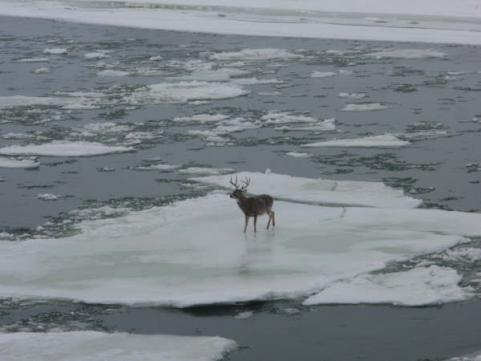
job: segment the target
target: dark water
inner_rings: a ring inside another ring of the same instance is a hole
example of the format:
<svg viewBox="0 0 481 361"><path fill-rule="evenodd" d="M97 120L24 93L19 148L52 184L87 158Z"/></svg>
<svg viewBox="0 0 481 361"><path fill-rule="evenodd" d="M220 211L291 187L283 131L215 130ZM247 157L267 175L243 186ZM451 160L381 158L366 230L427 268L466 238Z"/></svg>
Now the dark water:
<svg viewBox="0 0 481 361"><path fill-rule="evenodd" d="M0 18L0 97L17 95L58 97L59 92L97 92L109 100L93 100L95 109L66 109L60 105L0 108L0 135L19 133L30 135L28 139L0 139L0 146L37 143L55 140L86 140L74 130L96 122L116 122L128 126L129 130L108 136L98 133L87 139L113 145L124 142L127 132L163 133L161 137L143 140L134 146L134 152L92 157L37 157L41 167L33 170L0 168L0 198L2 206L0 228L18 237L47 234L64 234L77 219L68 211L105 205L138 209L204 193L185 182L190 175L175 172L137 171L136 167L153 163L159 158L163 163L257 171L265 170L305 177L381 181L424 200L425 206L478 212L481 208L480 174L481 152L480 138L481 124L481 49L477 47L366 42L204 35L71 24L40 20ZM281 303L225 307L212 307L183 311L52 302L28 303L4 300L0 309L0 326L6 330L89 329L151 333L218 335L236 340L242 347L228 357L232 360L437 360L481 349L481 304L476 301L435 307L403 308L384 306L327 306L304 309L292 316L284 310L292 305ZM214 62L213 68L232 67L250 72L242 77L275 78L283 83L243 86L250 94L200 104L189 102L154 104L148 102L133 104L124 99L143 86L174 80L192 74L192 66L186 61ZM336 132L283 131L266 124L261 127L227 134L230 144L225 146L209 146L204 138L187 133L192 129L210 130L212 125L180 124L172 121L173 117L204 113L221 113L255 122L271 110L292 112L322 119L336 117ZM413 133L421 133L405 148L299 148L300 144L336 138L359 137L386 133L399 134L406 137ZM284 48L300 56L292 59L273 59L232 65L236 60L222 62L208 57L213 54L246 48ZM445 58L413 59L375 59L365 54L386 48L434 49L448 54ZM380 111L346 112L340 110L346 103L379 102L389 108ZM313 71L338 71L349 70L352 74L321 78L310 78ZM109 69L125 71L131 75L120 77L101 77L96 73ZM359 100L339 98L339 92L366 92L367 98ZM100 50L110 51L104 59L86 59L84 54ZM289 151L309 152L314 155L306 160L285 156ZM49 202L36 198L41 192L62 195L59 200ZM66 55L45 55L43 49L67 48ZM255 314L246 320L237 320L232 316L247 309ZM18 62L21 58L49 57L46 63ZM35 69L47 66L49 73L34 74ZM148 59L158 55L163 59L156 61Z"/></svg>

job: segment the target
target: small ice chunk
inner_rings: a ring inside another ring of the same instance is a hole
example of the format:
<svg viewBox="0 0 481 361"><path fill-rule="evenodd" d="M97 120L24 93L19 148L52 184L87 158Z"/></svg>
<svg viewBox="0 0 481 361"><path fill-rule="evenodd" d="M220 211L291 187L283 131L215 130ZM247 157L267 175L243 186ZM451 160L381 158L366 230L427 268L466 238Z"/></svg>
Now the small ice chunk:
<svg viewBox="0 0 481 361"><path fill-rule="evenodd" d="M103 70L98 72L97 75L101 77L121 77L129 75L129 72L119 70L115 70L107 69L108 70Z"/></svg>
<svg viewBox="0 0 481 361"><path fill-rule="evenodd" d="M304 144L303 147L372 147L391 148L395 148L405 146L410 144L409 141L402 140L391 134L386 134L382 135L372 136L358 138L348 139L337 139L326 141Z"/></svg>
<svg viewBox="0 0 481 361"><path fill-rule="evenodd" d="M443 52L430 49L389 49L385 50L365 54L366 57L370 57L378 59L388 58L416 59L435 58L443 58L447 57L447 54Z"/></svg>
<svg viewBox="0 0 481 361"><path fill-rule="evenodd" d="M224 61L229 60L255 61L258 60L262 61L267 60L273 60L278 59L282 60L287 59L302 58L302 56L288 51L284 49L266 48L255 49L251 49L247 48L240 51L234 52L222 52L210 55L210 58L214 60L220 60Z"/></svg>
<svg viewBox="0 0 481 361"><path fill-rule="evenodd" d="M287 152L286 155L287 155L294 158L308 158L312 156L312 154L303 152Z"/></svg>
<svg viewBox="0 0 481 361"><path fill-rule="evenodd" d="M444 130L427 130L425 131L413 132L400 134L400 137L401 135L403 139L406 139L414 141L419 141L424 140L433 139L441 137L448 136L448 132Z"/></svg>
<svg viewBox="0 0 481 361"><path fill-rule="evenodd" d="M462 356L458 356L454 357L444 361L481 361L481 351L477 351L477 352Z"/></svg>
<svg viewBox="0 0 481 361"><path fill-rule="evenodd" d="M0 157L0 168L22 168L29 169L38 168L40 164L40 163L35 160L31 159L18 159L12 158Z"/></svg>
<svg viewBox="0 0 481 361"><path fill-rule="evenodd" d="M43 53L53 55L62 55L67 53L67 49L63 48L47 48L43 50Z"/></svg>
<svg viewBox="0 0 481 361"><path fill-rule="evenodd" d="M47 67L39 67L41 68L37 68L33 70L33 73L36 74L45 74L50 72L49 68Z"/></svg>
<svg viewBox="0 0 481 361"><path fill-rule="evenodd" d="M37 145L35 144L20 146L21 145L16 145L0 148L0 154L5 155L27 155L50 156L68 157L71 156L90 156L107 154L131 151L133 148L121 146L110 146L94 142L83 142L53 141L51 142Z"/></svg>
<svg viewBox="0 0 481 361"><path fill-rule="evenodd" d="M353 93L341 92L337 95L341 98L358 99L362 99L368 96L367 95L366 93Z"/></svg>
<svg viewBox="0 0 481 361"><path fill-rule="evenodd" d="M208 123L214 123L222 121L228 119L228 116L223 114L198 114L194 115L181 117L176 117L172 120L175 122L184 122L201 123L201 124Z"/></svg>
<svg viewBox="0 0 481 361"><path fill-rule="evenodd" d="M163 59L163 57L159 55L157 56L152 56L148 59L151 61L159 61Z"/></svg>
<svg viewBox="0 0 481 361"><path fill-rule="evenodd" d="M41 200L48 201L55 201L59 199L60 197L60 196L50 193L44 193L40 194L37 194L37 198Z"/></svg>
<svg viewBox="0 0 481 361"><path fill-rule="evenodd" d="M240 78L232 79L232 82L236 84L245 85L253 85L272 84L278 84L283 82L277 79L259 79L255 77L253 78Z"/></svg>
<svg viewBox="0 0 481 361"><path fill-rule="evenodd" d="M299 131L309 131L316 132L333 131L336 129L335 118L331 118L323 120L319 120L315 123L304 124L296 125L283 125L275 128L276 130Z"/></svg>
<svg viewBox="0 0 481 361"><path fill-rule="evenodd" d="M218 361L226 354L234 350L237 346L234 341L219 337L181 336L159 335L140 335L125 333L106 333L91 331L74 331L72 332L29 332L0 333L0 346L3 361L33 360L38 361L70 361L74 360L103 361L109 360L122 361L161 361Z"/></svg>
<svg viewBox="0 0 481 361"><path fill-rule="evenodd" d="M100 51L86 53L84 56L87 59L103 59L109 56L106 54L109 52L106 50L98 50Z"/></svg>
<svg viewBox="0 0 481 361"><path fill-rule="evenodd" d="M44 62L48 62L49 60L49 58L43 57L38 57L36 58L22 58L17 60L17 62L24 63L29 63Z"/></svg>
<svg viewBox="0 0 481 361"><path fill-rule="evenodd" d="M255 314L251 311L244 311L239 313L234 316L235 319L242 320L250 318Z"/></svg>
<svg viewBox="0 0 481 361"><path fill-rule="evenodd" d="M310 74L311 78L320 78L333 77L337 75L337 73L332 71L320 72L322 71L315 71Z"/></svg>
<svg viewBox="0 0 481 361"><path fill-rule="evenodd" d="M374 111L383 110L389 108L389 107L380 103L352 103L350 104L346 104L342 109L341 107L341 111L350 111L348 112L357 111Z"/></svg>
<svg viewBox="0 0 481 361"><path fill-rule="evenodd" d="M276 111L270 111L261 117L265 124L280 124L303 123L317 123L319 120L309 116L304 115L294 114L290 112Z"/></svg>
<svg viewBox="0 0 481 361"><path fill-rule="evenodd" d="M177 169L181 167L181 165L159 164L152 164L148 165L138 166L134 168L135 170L146 171L154 170L163 171L169 171Z"/></svg>
<svg viewBox="0 0 481 361"><path fill-rule="evenodd" d="M415 268L411 270L391 273L365 274L346 280L336 282L304 301L304 305L329 304L385 303L407 306L419 306L466 300L472 296L470 291L460 287L459 283L462 277L453 269L434 265L429 267Z"/></svg>
<svg viewBox="0 0 481 361"><path fill-rule="evenodd" d="M301 313L300 312L300 310L298 308L288 307L287 308L283 308L285 309L281 310L287 314L292 315Z"/></svg>

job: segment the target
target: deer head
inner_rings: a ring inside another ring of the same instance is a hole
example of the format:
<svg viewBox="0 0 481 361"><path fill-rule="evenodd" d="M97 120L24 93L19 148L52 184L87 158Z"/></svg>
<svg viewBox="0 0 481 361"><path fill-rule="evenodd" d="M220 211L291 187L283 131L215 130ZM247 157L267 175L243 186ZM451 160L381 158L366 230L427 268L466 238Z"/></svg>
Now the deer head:
<svg viewBox="0 0 481 361"><path fill-rule="evenodd" d="M246 191L250 183L250 179L246 177L244 181L243 180L241 185L239 185L238 180L237 176L234 182L231 177L230 182L230 184L234 186L234 191L230 194L230 198L234 198L239 199L243 198Z"/></svg>

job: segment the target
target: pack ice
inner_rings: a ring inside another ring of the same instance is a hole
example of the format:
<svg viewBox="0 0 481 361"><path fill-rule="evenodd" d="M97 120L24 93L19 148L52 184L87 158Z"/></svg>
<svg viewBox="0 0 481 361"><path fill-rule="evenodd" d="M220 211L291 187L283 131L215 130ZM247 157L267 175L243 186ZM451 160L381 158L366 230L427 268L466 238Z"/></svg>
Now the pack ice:
<svg viewBox="0 0 481 361"><path fill-rule="evenodd" d="M252 192L267 190L274 195L286 194L293 202L276 200L277 228L273 231L264 230L266 219L260 220L258 234L242 232L243 218L236 204L224 191L212 193L204 197L180 201L166 206L128 213L117 218L87 220L79 223L77 235L63 238L26 240L22 242L0 242L0 293L3 297L58 298L97 303L152 304L179 307L207 304L308 297L322 292L342 280L349 280L385 267L388 262L404 260L422 254L441 251L466 240L465 236L481 235L479 214L413 208L420 203L381 184L360 182L339 182L298 178L274 174L240 173L238 177L251 176ZM431 284L431 299L451 301L453 298L443 298L443 290L449 282L454 290L459 279L448 272L445 281L438 286L429 277L436 277L436 272L419 277L388 277L385 282L377 282L375 287L390 287L390 283L405 280L419 283L418 290L426 284ZM372 198L379 207L325 207L303 203L309 194L322 203L323 195L349 200L351 196L359 200ZM208 183L228 185L228 176L217 175L198 179Z"/></svg>
<svg viewBox="0 0 481 361"><path fill-rule="evenodd" d="M159 335L138 335L123 333L115 333L111 334L91 331L31 333L24 332L14 333L0 333L0 358L4 361L33 360L38 361L74 361L78 360L99 361L111 360L122 361L152 360L165 361L213 361L221 359L223 355L235 349L236 345L234 341L219 337L198 337Z"/></svg>

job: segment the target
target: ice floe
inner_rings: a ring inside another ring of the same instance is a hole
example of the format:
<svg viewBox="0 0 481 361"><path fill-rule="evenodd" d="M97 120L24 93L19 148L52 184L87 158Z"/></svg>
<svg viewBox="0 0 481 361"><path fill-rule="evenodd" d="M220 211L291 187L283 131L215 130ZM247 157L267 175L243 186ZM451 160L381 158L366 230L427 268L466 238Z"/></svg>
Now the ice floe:
<svg viewBox="0 0 481 361"><path fill-rule="evenodd" d="M153 104L160 103L180 103L197 100L226 99L245 95L249 92L239 85L233 84L213 82L207 82L193 81L191 82L165 83L155 84L136 90L131 96L127 97L127 101L134 104L138 104L149 103Z"/></svg>
<svg viewBox="0 0 481 361"><path fill-rule="evenodd" d="M29 333L25 332L9 333L0 333L0 346L3 361L31 360L40 361L70 361L74 360L103 361L107 360L126 361L154 360L159 361L218 361L226 354L234 350L237 346L234 341L219 337L182 336L160 335L141 335L122 333L106 333L91 331L73 331L65 332Z"/></svg>
<svg viewBox="0 0 481 361"><path fill-rule="evenodd" d="M47 48L43 50L43 53L51 55L62 55L67 53L67 49L63 48Z"/></svg>
<svg viewBox="0 0 481 361"><path fill-rule="evenodd" d="M95 60L99 59L103 59L107 57L108 57L108 52L110 51L104 50L100 50L93 52L85 53L84 56L87 59L95 59Z"/></svg>
<svg viewBox="0 0 481 361"><path fill-rule="evenodd" d="M50 69L47 67L39 67L41 68L37 68L32 71L35 74L45 74L50 72Z"/></svg>
<svg viewBox="0 0 481 361"><path fill-rule="evenodd" d="M233 169L229 168L220 168L200 167L187 167L189 168L184 168L179 170L178 173L184 174L199 175L217 175L229 173L233 173L234 171Z"/></svg>
<svg viewBox="0 0 481 361"><path fill-rule="evenodd" d="M38 97L30 96L17 95L13 96L0 96L0 109L21 106L26 106L39 105L44 106L59 105L63 105L66 103L59 98L47 97Z"/></svg>
<svg viewBox="0 0 481 361"><path fill-rule="evenodd" d="M481 214L417 209L346 208L324 207L275 200L277 224L274 231L265 231L265 217L260 220L257 235L249 228L248 233L242 233L243 217L234 201L224 191L199 198L180 201L173 204L129 213L121 217L79 222L78 233L70 237L26 240L22 242L0 242L0 292L4 297L37 298L63 298L96 303L154 304L184 307L193 305L305 297L324 290L342 280L355 279L360 275L384 268L387 263L443 250L468 240L465 235L480 235ZM431 284L434 289L438 284L442 289L454 275L448 272L437 272L443 282ZM256 184L254 177L251 184Z"/></svg>
<svg viewBox="0 0 481 361"><path fill-rule="evenodd" d="M129 75L129 72L118 70L106 69L108 70L103 70L98 72L97 75L101 77L123 77Z"/></svg>
<svg viewBox="0 0 481 361"><path fill-rule="evenodd" d="M160 171L171 171L177 169L181 167L181 165L161 164L151 164L147 165L144 165L138 166L132 169L143 171L151 171L155 170Z"/></svg>
<svg viewBox="0 0 481 361"><path fill-rule="evenodd" d="M417 306L437 304L464 300L473 296L470 291L459 286L462 277L454 269L436 266L414 268L410 270L390 273L363 274L353 278L333 283L317 294L310 297L304 301L304 305L329 304L388 303L406 306Z"/></svg>
<svg viewBox="0 0 481 361"><path fill-rule="evenodd" d="M25 145L14 145L0 148L0 155L27 155L50 156L68 157L71 156L90 156L107 154L132 151L132 148L123 146L108 146L100 143L92 142L77 142L57 141L53 141L49 143Z"/></svg>
<svg viewBox="0 0 481 361"><path fill-rule="evenodd" d="M352 93L342 92L337 95L341 98L359 99L362 99L368 96L367 95L366 93Z"/></svg>
<svg viewBox="0 0 481 361"><path fill-rule="evenodd" d="M40 193L42 194L37 194L37 198L41 200L48 201L55 201L61 198L62 197L51 193Z"/></svg>
<svg viewBox="0 0 481 361"><path fill-rule="evenodd" d="M352 103L350 104L346 104L342 109L341 107L341 111L374 111L383 110L388 108L389 107L380 103Z"/></svg>
<svg viewBox="0 0 481 361"><path fill-rule="evenodd" d="M44 62L48 62L49 60L49 58L45 57L37 57L35 58L22 58L17 60L17 62L24 63L31 63Z"/></svg>
<svg viewBox="0 0 481 361"><path fill-rule="evenodd" d="M197 114L195 115L179 117L176 117L172 120L175 122L179 122L184 123L182 122L191 123L198 123L202 124L207 123L216 123L225 120L229 118L227 115L221 114Z"/></svg>
<svg viewBox="0 0 481 361"><path fill-rule="evenodd" d="M420 205L421 201L404 195L402 191L391 188L379 182L345 181L306 178L270 173L241 172L231 176L236 176L240 179L247 177L251 179L250 191L258 194L267 193L278 199L300 202L340 206L359 206L389 208L414 208ZM230 188L229 182L231 175L220 176L193 178L194 181Z"/></svg>
<svg viewBox="0 0 481 361"><path fill-rule="evenodd" d="M308 158L312 156L312 154L303 152L287 152L286 155L287 155L294 158Z"/></svg>
<svg viewBox="0 0 481 361"><path fill-rule="evenodd" d="M448 55L443 52L430 49L389 49L365 54L365 56L374 58L378 59L389 58L416 59L435 58L444 58Z"/></svg>
<svg viewBox="0 0 481 361"><path fill-rule="evenodd" d="M328 71L324 72L318 71L313 71L310 76L313 78L323 78L336 76L337 74L336 72Z"/></svg>
<svg viewBox="0 0 481 361"><path fill-rule="evenodd" d="M33 159L20 159L12 158L0 157L0 168L22 168L29 169L38 168L40 164L39 162Z"/></svg>
<svg viewBox="0 0 481 361"><path fill-rule="evenodd" d="M314 123L300 124L294 125L296 124L283 125L275 127L276 130L299 131L309 131L316 132L333 131L336 129L335 118L328 118L330 119L318 120Z"/></svg>
<svg viewBox="0 0 481 361"><path fill-rule="evenodd" d="M405 146L411 144L406 140L402 140L395 136L391 134L383 134L385 135L370 136L358 138L346 139L336 139L325 141L310 143L302 145L304 147L372 147L391 148L395 148Z"/></svg>
<svg viewBox="0 0 481 361"><path fill-rule="evenodd" d="M302 58L302 55L296 54L284 49L268 48L251 49L247 48L236 52L222 52L210 55L210 58L214 60L229 61L233 60L252 61L281 60L288 59Z"/></svg>

